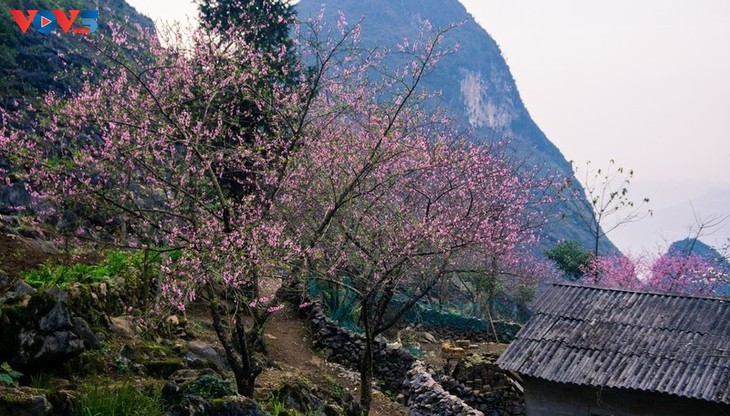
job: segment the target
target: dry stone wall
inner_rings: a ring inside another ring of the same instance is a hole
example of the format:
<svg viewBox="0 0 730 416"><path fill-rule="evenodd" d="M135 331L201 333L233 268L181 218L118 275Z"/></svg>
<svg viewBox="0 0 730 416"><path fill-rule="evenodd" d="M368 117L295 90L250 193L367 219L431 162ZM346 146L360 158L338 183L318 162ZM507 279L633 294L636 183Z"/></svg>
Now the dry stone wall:
<svg viewBox="0 0 730 416"><path fill-rule="evenodd" d="M407 373L407 377L403 384L408 395L408 399L407 403L410 416L428 416L432 415L457 416L484 416L483 412L476 410L471 407L458 397L445 390L438 382L434 380L431 374L425 366L418 360L413 366L411 370Z"/></svg>

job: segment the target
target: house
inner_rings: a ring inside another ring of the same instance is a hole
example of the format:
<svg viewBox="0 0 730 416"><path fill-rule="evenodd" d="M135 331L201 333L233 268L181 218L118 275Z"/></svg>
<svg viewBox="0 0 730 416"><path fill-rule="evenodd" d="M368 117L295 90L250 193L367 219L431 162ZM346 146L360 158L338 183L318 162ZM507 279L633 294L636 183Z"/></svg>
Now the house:
<svg viewBox="0 0 730 416"><path fill-rule="evenodd" d="M534 314L496 363L502 368L522 377L528 416L555 415L615 416L634 415L674 415L713 416L730 415L730 298L691 296L589 287L571 284L553 284L534 302Z"/></svg>

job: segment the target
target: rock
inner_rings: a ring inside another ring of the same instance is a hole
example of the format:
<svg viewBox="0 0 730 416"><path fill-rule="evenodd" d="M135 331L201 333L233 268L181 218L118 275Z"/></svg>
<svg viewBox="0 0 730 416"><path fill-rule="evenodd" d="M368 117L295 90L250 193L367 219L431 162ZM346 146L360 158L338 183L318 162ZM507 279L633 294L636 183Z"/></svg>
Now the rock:
<svg viewBox="0 0 730 416"><path fill-rule="evenodd" d="M84 319L79 317L76 317L72 319L74 331L83 341L86 349L97 349L101 348L101 343L97 336L91 329L88 324Z"/></svg>
<svg viewBox="0 0 730 416"><path fill-rule="evenodd" d="M216 372L208 367L204 369L182 369L177 371L170 376L170 380L173 381L179 385L195 380L205 375L211 375L215 376Z"/></svg>
<svg viewBox="0 0 730 416"><path fill-rule="evenodd" d="M165 379L167 378L179 370L183 369L184 365L181 359L176 357L177 358L170 358L162 360L149 360L142 363L146 369L148 374L160 378Z"/></svg>
<svg viewBox="0 0 730 416"><path fill-rule="evenodd" d="M268 416L255 401L242 396L230 396L228 397L214 401L211 406L210 415L213 416Z"/></svg>
<svg viewBox="0 0 730 416"><path fill-rule="evenodd" d="M0 299L0 304L9 304L16 303L36 293L37 291L23 280L19 280L12 289L3 295Z"/></svg>
<svg viewBox="0 0 730 416"><path fill-rule="evenodd" d="M180 325L180 320L178 316L176 315L171 315L166 318L166 322L170 325L176 327Z"/></svg>
<svg viewBox="0 0 730 416"><path fill-rule="evenodd" d="M73 403L77 394L71 390L60 389L60 390L57 389L49 394L48 400L49 400L52 406L53 410L52 414L55 416L66 415L74 415L74 408Z"/></svg>
<svg viewBox="0 0 730 416"><path fill-rule="evenodd" d="M198 341L192 341L188 343L187 347L190 353L200 358L211 362L219 371L224 372L229 369L228 363L218 351L210 345L204 342Z"/></svg>
<svg viewBox="0 0 730 416"><path fill-rule="evenodd" d="M31 367L40 367L60 365L69 359L77 356L84 351L84 343L77 335L69 331L54 332L50 334L44 334L34 330L22 330L20 336L20 348L16 355L11 359L11 363L24 368Z"/></svg>
<svg viewBox="0 0 730 416"><path fill-rule="evenodd" d="M181 402L183 397L183 390L178 384L173 381L167 381L163 387L161 391L161 396L162 400L166 407L170 407Z"/></svg>
<svg viewBox="0 0 730 416"><path fill-rule="evenodd" d="M129 361L129 362L133 362L137 360L139 356L139 352L132 346L125 344L120 351L119 356Z"/></svg>
<svg viewBox="0 0 730 416"><path fill-rule="evenodd" d="M316 409L323 407L324 404L322 400L314 394L309 391L305 386L297 384L290 384L286 383L279 389L273 393L273 396L278 398L278 400L285 404L285 406L303 413L310 412Z"/></svg>
<svg viewBox="0 0 730 416"><path fill-rule="evenodd" d="M420 338L421 342L425 342L434 344L438 342L437 340L431 333L427 332L423 332L420 334Z"/></svg>
<svg viewBox="0 0 730 416"><path fill-rule="evenodd" d="M184 397L186 398L182 402L171 406L165 416L210 416L210 403L202 398L195 396Z"/></svg>
<svg viewBox="0 0 730 416"><path fill-rule="evenodd" d="M7 416L51 416L53 413L53 407L45 396L34 393L32 389L28 388L0 388L0 415Z"/></svg>
<svg viewBox="0 0 730 416"><path fill-rule="evenodd" d="M33 294L25 304L19 304L3 308L4 315L8 315L0 323L0 352L6 356L11 365L19 367L23 371L29 368L43 368L47 370L54 367L58 368L69 360L77 356L84 351L85 347L83 340L75 333L69 309L62 296L57 296L52 292L39 292Z"/></svg>
<svg viewBox="0 0 730 416"><path fill-rule="evenodd" d="M138 331L138 327L130 316L119 316L117 317L111 317L110 320L111 329L116 333L121 336L128 338L134 338Z"/></svg>
<svg viewBox="0 0 730 416"><path fill-rule="evenodd" d="M65 302L57 302L48 313L48 314L42 317L39 322L39 330L46 332L52 332L68 330L73 328L73 324L71 320L71 314Z"/></svg>
<svg viewBox="0 0 730 416"><path fill-rule="evenodd" d="M0 290L2 290L11 284L11 280L9 276L4 270L0 269Z"/></svg>

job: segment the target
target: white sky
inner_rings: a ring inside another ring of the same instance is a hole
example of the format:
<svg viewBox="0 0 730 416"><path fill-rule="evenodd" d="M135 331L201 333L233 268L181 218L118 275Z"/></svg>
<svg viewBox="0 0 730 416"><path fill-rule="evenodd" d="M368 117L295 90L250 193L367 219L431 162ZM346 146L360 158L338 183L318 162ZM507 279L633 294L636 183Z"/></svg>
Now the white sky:
<svg viewBox="0 0 730 416"><path fill-rule="evenodd" d="M693 208L700 217L730 214L730 0L614 0L609 2L592 0L459 0L499 44L515 79L524 102L536 122L568 159L581 163L590 160L595 165L606 164L609 159L636 172L634 186L630 192L637 200L645 196L651 199L655 217L620 228L608 236L624 251L655 250L668 242L685 237L694 221ZM184 20L186 16L195 16L195 5L189 0L162 1L128 0L138 10L154 19ZM702 240L718 246L730 236L730 223L724 226Z"/></svg>

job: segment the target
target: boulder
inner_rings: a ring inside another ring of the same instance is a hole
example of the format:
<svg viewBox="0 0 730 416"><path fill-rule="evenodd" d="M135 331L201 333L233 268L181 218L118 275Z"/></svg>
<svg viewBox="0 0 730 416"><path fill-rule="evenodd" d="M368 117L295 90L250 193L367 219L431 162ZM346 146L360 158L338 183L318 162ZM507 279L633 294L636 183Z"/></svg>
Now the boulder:
<svg viewBox="0 0 730 416"><path fill-rule="evenodd" d="M36 293L36 289L35 289L22 280L19 280L12 289L5 293L0 299L0 304L10 304L17 303ZM0 270L0 278L1 276L3 272Z"/></svg>
<svg viewBox="0 0 730 416"><path fill-rule="evenodd" d="M130 316L118 316L116 317L111 317L110 322L111 330L117 334L123 337L130 338L134 338L139 330L137 325Z"/></svg>
<svg viewBox="0 0 730 416"><path fill-rule="evenodd" d="M0 291L4 290L5 288L9 286L11 282L11 278L10 277L4 270L0 269Z"/></svg>
<svg viewBox="0 0 730 416"><path fill-rule="evenodd" d="M53 415L53 407L46 397L38 394L29 388L6 388L0 388L0 415L7 416L49 416Z"/></svg>
<svg viewBox="0 0 730 416"><path fill-rule="evenodd" d="M39 328L41 331L50 333L52 332L69 330L73 328L73 325L70 312L65 302L57 302L46 315L40 318L39 324Z"/></svg>
<svg viewBox="0 0 730 416"><path fill-rule="evenodd" d="M431 333L427 332L422 332L419 337L421 342L425 342L434 344L438 342L437 340Z"/></svg>
<svg viewBox="0 0 730 416"><path fill-rule="evenodd" d="M218 371L225 372L230 368L226 359L223 354L207 343L199 341L190 341L187 346L188 350L192 356L188 356L188 361L194 362L196 357L213 364Z"/></svg>
<svg viewBox="0 0 730 416"><path fill-rule="evenodd" d="M265 416L267 415L256 402L248 398L241 396L230 396L211 401L210 416Z"/></svg>
<svg viewBox="0 0 730 416"><path fill-rule="evenodd" d="M83 318L77 317L72 318L74 332L82 339L84 343L84 347L87 349L97 349L101 348L101 343L97 336L91 329L87 322Z"/></svg>

